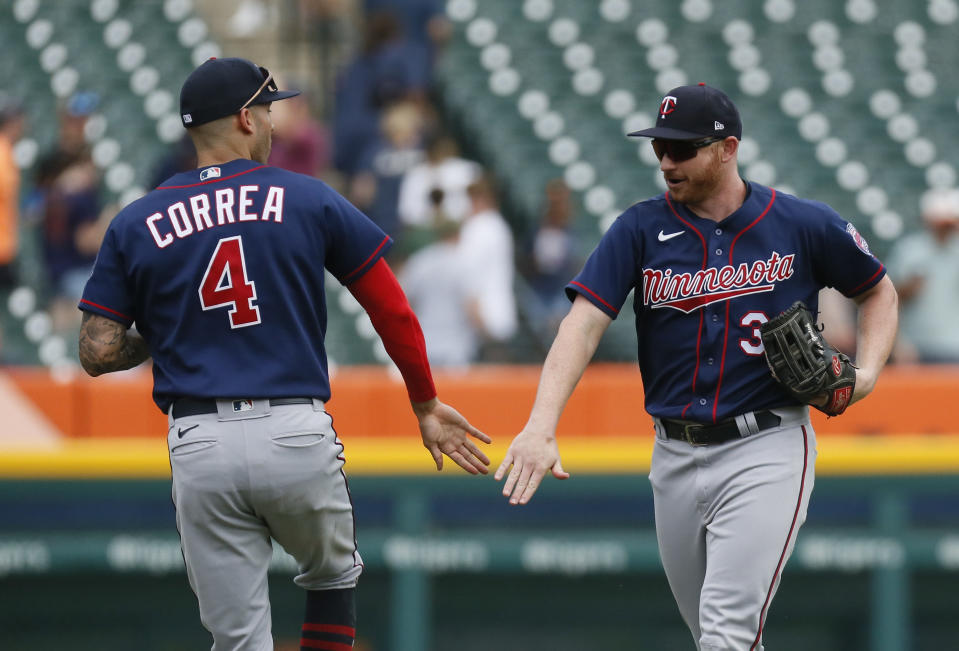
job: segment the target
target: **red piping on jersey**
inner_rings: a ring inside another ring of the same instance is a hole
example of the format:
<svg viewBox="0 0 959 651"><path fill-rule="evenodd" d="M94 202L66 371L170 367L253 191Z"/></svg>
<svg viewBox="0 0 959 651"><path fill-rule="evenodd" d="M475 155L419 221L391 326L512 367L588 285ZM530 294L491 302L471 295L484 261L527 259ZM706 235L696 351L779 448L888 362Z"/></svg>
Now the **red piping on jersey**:
<svg viewBox="0 0 959 651"><path fill-rule="evenodd" d="M133 320L132 318L124 314L93 302L85 299L81 299L80 303L86 304L111 313L129 321Z"/></svg>
<svg viewBox="0 0 959 651"><path fill-rule="evenodd" d="M173 186L160 186L156 188L157 190L176 189L181 189L195 187L227 180L251 172L267 167L266 165L261 165L254 168L236 173L229 176L217 178L192 184Z"/></svg>
<svg viewBox="0 0 959 651"><path fill-rule="evenodd" d="M618 310L604 300L593 291L584 285L576 281L571 281L570 284L579 287L602 304L613 312L613 313L618 315Z"/></svg>
<svg viewBox="0 0 959 651"><path fill-rule="evenodd" d="M878 270L868 279L850 291L848 295L855 295L859 289L867 285L875 279L884 269L884 266L881 262Z"/></svg>
<svg viewBox="0 0 959 651"><path fill-rule="evenodd" d="M372 253L362 264L345 276L342 282L345 285L352 280L350 278L360 271L376 256L389 240L389 236L386 236Z"/></svg>
<svg viewBox="0 0 959 651"><path fill-rule="evenodd" d="M700 239L703 249L703 254L702 271L706 269L708 254L706 243L702 234L690 223L680 215L673 205L668 192L664 195L668 206L675 217L694 232ZM696 361L691 386L691 391L695 393L696 382L698 375L698 370L700 363L700 345L704 320L704 315L701 310L699 327L696 344ZM686 412L692 404L691 400L684 408L680 417L685 417Z"/></svg>
<svg viewBox="0 0 959 651"><path fill-rule="evenodd" d="M754 651L760 642L766 613L776 581L782 569L791 540L795 531L804 493L805 480L809 462L809 448L808 435L805 424L802 428L804 449L804 460L798 496L790 528L775 571L769 586L765 600L760 612L759 625L756 637L749 651Z"/></svg>
<svg viewBox="0 0 959 651"><path fill-rule="evenodd" d="M344 635L355 637L356 629L352 627L341 625L324 624L308 623L304 623L302 627L302 631L320 632Z"/></svg>
<svg viewBox="0 0 959 651"><path fill-rule="evenodd" d="M712 413L713 422L716 422L721 385L723 380L729 333L729 322L730 304L727 300L726 307L726 312L724 336L723 341L723 350L721 360L720 369ZM743 234L754 226L766 216L774 203L776 198L776 190L772 188L772 194L769 202L760 215L734 237L729 248L729 262L732 266L733 256L733 250L737 241Z"/></svg>

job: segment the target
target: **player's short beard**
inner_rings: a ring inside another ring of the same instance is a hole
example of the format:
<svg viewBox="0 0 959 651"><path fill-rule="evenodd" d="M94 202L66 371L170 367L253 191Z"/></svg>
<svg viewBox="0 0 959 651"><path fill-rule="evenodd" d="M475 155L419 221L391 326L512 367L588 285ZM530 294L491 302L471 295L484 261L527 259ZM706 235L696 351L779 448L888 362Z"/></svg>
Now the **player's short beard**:
<svg viewBox="0 0 959 651"><path fill-rule="evenodd" d="M673 199L685 204L699 204L713 196L721 185L723 170L720 153L722 150L711 146L705 151L700 152L700 156L709 156L708 164L695 176L687 176L687 180L683 187L678 191L670 189L670 194Z"/></svg>

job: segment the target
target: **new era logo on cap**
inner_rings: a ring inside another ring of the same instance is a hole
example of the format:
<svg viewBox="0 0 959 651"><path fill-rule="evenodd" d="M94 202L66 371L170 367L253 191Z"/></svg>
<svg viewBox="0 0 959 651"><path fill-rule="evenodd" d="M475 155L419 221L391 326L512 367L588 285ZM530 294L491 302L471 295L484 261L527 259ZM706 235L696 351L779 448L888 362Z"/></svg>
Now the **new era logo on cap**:
<svg viewBox="0 0 959 651"><path fill-rule="evenodd" d="M655 127L629 133L628 136L640 136L668 140L697 140L714 136L721 131L722 135L741 138L742 126L738 110L729 98L721 90L702 84L682 86L673 89L666 94L661 101Z"/></svg>

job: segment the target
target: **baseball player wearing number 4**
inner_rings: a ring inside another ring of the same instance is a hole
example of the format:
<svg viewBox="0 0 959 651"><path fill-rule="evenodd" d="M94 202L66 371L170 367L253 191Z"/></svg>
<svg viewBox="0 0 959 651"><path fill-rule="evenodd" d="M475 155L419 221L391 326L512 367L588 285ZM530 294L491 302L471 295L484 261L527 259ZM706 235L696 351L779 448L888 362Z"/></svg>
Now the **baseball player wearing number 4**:
<svg viewBox="0 0 959 651"><path fill-rule="evenodd" d="M404 378L425 446L441 470L444 454L470 473L487 473L488 458L469 438L490 439L436 397L419 324L383 257L392 240L348 202L317 179L266 166L271 140L270 103L297 94L278 90L269 71L244 59L226 58L205 61L186 80L181 90L181 117L197 149L199 168L172 177L151 193L123 209L111 223L79 306L85 312L80 334L80 361L91 375L129 368L153 357L154 400L169 418L168 442L176 520L190 584L198 599L201 621L212 634L214 651L266 651L273 648L267 578L274 539L295 558L299 572L294 581L307 591L301 649L352 648L355 635L354 588L364 565L357 550L352 505L344 471L343 447L324 407L330 393L324 336L326 328L325 269L348 288L366 310ZM135 322L139 335L127 330Z"/></svg>
<svg viewBox="0 0 959 651"><path fill-rule="evenodd" d="M742 130L739 112L723 92L702 84L676 88L663 98L655 126L629 135L650 137L668 188L664 194L632 206L613 223L579 274L565 289L573 302L546 359L529 422L515 438L494 476L507 478L502 491L512 504L527 504L547 471L564 480L555 432L559 416L606 329L633 290L639 361L647 410L653 418L656 437L649 475L654 497L656 528L662 562L679 610L700 651L761 650L767 614L806 511L813 484L816 445L806 402L835 414L872 391L893 342L897 321L895 288L854 227L822 203L797 198L740 178L736 158ZM806 311L790 307L800 301L816 314L818 291L828 284L859 304L857 369L849 366L839 354L832 355L815 328L798 320ZM821 391L789 383L796 369L822 370ZM783 338L792 349L771 349Z"/></svg>

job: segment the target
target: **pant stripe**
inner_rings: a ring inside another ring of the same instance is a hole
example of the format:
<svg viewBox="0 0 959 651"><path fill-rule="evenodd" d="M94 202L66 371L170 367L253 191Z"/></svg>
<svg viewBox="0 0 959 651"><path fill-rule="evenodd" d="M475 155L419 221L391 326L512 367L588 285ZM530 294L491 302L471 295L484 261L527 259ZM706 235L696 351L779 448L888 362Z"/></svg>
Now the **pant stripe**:
<svg viewBox="0 0 959 651"><path fill-rule="evenodd" d="M759 627L755 639L749 650L754 651L760 643L766 614L777 579L782 569L790 543L795 531L802 503L806 476L809 462L809 444L806 426L802 426L804 449L804 459L798 497L789 531L763 605L760 614Z"/></svg>

